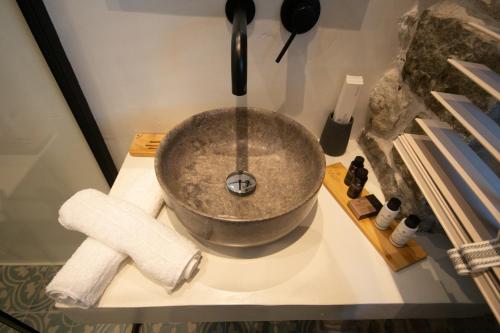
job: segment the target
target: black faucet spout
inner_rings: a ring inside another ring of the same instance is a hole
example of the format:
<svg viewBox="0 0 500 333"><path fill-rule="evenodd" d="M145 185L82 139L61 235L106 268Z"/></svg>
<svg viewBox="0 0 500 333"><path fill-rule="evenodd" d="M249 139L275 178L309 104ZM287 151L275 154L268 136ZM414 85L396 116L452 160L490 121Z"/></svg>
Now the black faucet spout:
<svg viewBox="0 0 500 333"><path fill-rule="evenodd" d="M246 95L247 75L247 29L246 14L242 8L237 8L233 17L233 30L231 44L231 65L232 87L232 93L237 96Z"/></svg>
<svg viewBox="0 0 500 333"><path fill-rule="evenodd" d="M232 89L232 93L237 96L246 95L247 87L247 24L253 19L255 12L255 8L253 0L228 0L226 4L226 15L233 25L231 44L231 67Z"/></svg>

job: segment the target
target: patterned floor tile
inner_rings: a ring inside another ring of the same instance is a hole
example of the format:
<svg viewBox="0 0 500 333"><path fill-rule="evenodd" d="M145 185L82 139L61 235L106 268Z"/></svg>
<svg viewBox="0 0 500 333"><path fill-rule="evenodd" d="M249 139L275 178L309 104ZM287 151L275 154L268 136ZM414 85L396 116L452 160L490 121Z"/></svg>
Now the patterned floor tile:
<svg viewBox="0 0 500 333"><path fill-rule="evenodd" d="M283 321L269 321L265 322L262 322L261 332L266 333L282 333L286 332L291 328L289 324L289 322Z"/></svg>
<svg viewBox="0 0 500 333"><path fill-rule="evenodd" d="M391 331L386 331L385 329L384 320L369 320L368 323L368 332L373 333L388 333ZM401 331L401 333L408 333L406 329L406 326L403 326L404 330Z"/></svg>
<svg viewBox="0 0 500 333"><path fill-rule="evenodd" d="M208 323L199 323L197 328L197 332L200 333L226 333L227 331L227 323L225 322L210 322Z"/></svg>
<svg viewBox="0 0 500 333"><path fill-rule="evenodd" d="M391 327L392 330L387 332L400 332L400 326L404 325L407 328L408 332L431 332L431 328L428 320L422 319L414 319L410 320L385 320L386 327Z"/></svg>
<svg viewBox="0 0 500 333"><path fill-rule="evenodd" d="M253 326L251 322L228 322L226 325L227 333L254 333L255 329L254 324Z"/></svg>
<svg viewBox="0 0 500 333"><path fill-rule="evenodd" d="M79 324L71 329L71 333L127 333L131 331L131 325L121 324L120 325L114 324Z"/></svg>
<svg viewBox="0 0 500 333"><path fill-rule="evenodd" d="M24 322L24 318L26 317L26 313L7 313L10 315L19 320ZM11 333L15 331L11 329L5 325L1 323L0 324L0 333Z"/></svg>
<svg viewBox="0 0 500 333"><path fill-rule="evenodd" d="M29 310L31 312L39 312L54 311L54 301L46 296L45 290L47 285L52 279L60 268L62 266L40 266L40 272L41 280L39 286L35 292L32 303Z"/></svg>
<svg viewBox="0 0 500 333"><path fill-rule="evenodd" d="M0 309L8 313L21 312L28 311L36 296L42 282L43 277L40 271L40 266L0 266Z"/></svg>
<svg viewBox="0 0 500 333"><path fill-rule="evenodd" d="M255 321L253 322L246 322L246 323L250 328L250 332L255 333L264 333L265 322L259 321Z"/></svg>
<svg viewBox="0 0 500 333"><path fill-rule="evenodd" d="M47 312L43 313L39 312L38 313L32 312L27 314L24 322L32 327L37 330L44 333L67 333L71 332L72 328L79 325L68 317L59 312Z"/></svg>
<svg viewBox="0 0 500 333"><path fill-rule="evenodd" d="M338 333L350 333L369 332L369 327L370 321L352 320L336 320L334 321L321 321L318 326L319 326L319 332Z"/></svg>
<svg viewBox="0 0 500 333"><path fill-rule="evenodd" d="M451 328L451 332L455 333L470 332L492 333L496 333L500 332L500 328L493 315L484 316L475 318L467 318L449 319L445 320L445 326Z"/></svg>
<svg viewBox="0 0 500 333"><path fill-rule="evenodd" d="M30 307L30 312L39 312L37 313L44 312L52 312L57 311L54 306L55 302L53 300L46 296L45 291L45 286L41 286L41 287L37 289L33 298L33 302L31 306Z"/></svg>
<svg viewBox="0 0 500 333"><path fill-rule="evenodd" d="M0 324L0 333L16 333L15 330L12 329L6 326L1 323Z"/></svg>
<svg viewBox="0 0 500 333"><path fill-rule="evenodd" d="M143 333L196 333L196 323L194 326L189 323L181 323L170 322L166 323L146 323L142 325L140 332Z"/></svg>

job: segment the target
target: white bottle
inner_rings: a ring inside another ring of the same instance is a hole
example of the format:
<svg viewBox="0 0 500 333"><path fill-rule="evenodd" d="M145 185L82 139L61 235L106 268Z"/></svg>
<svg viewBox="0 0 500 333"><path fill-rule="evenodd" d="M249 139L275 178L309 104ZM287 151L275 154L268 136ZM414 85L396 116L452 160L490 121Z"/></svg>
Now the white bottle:
<svg viewBox="0 0 500 333"><path fill-rule="evenodd" d="M390 225L392 221L396 218L400 211L401 201L396 198L391 198L381 209L376 217L375 221L375 225L378 229L382 230L386 230Z"/></svg>
<svg viewBox="0 0 500 333"><path fill-rule="evenodd" d="M390 237L390 240L393 245L397 247L402 247L414 236L417 231L420 220L417 216L413 215L409 215L407 218L403 219L392 233Z"/></svg>

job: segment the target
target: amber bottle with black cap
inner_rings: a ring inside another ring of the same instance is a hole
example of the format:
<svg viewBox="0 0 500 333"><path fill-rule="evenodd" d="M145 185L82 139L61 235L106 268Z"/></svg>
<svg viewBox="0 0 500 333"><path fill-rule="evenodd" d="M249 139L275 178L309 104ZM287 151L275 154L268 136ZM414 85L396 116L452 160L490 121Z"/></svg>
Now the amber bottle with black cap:
<svg viewBox="0 0 500 333"><path fill-rule="evenodd" d="M361 156L356 156L354 160L351 163L347 171L346 175L344 179L344 184L349 186L354 178L357 170L363 168L364 160L365 159Z"/></svg>
<svg viewBox="0 0 500 333"><path fill-rule="evenodd" d="M354 178L349 186L347 193L347 196L351 198L356 198L360 195L367 180L368 173L368 169L362 168L357 170Z"/></svg>

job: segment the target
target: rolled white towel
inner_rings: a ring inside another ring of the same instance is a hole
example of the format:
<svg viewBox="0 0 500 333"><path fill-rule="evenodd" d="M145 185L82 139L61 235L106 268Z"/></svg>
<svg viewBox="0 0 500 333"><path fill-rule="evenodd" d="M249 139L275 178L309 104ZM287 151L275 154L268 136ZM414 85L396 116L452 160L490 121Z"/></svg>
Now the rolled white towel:
<svg viewBox="0 0 500 333"><path fill-rule="evenodd" d="M86 309L94 305L102 295L113 278L127 255L119 252L91 238L87 238L78 248L46 287L46 294L57 302L68 305Z"/></svg>
<svg viewBox="0 0 500 333"><path fill-rule="evenodd" d="M106 195L96 190L88 189L78 192L63 204L59 211L59 222L68 229L82 232L119 252L128 254L143 273L159 283L170 293L182 280L190 278L198 265L201 255L200 251L189 241L179 235L170 228L158 222L139 208L123 200Z"/></svg>
<svg viewBox="0 0 500 333"><path fill-rule="evenodd" d="M127 255L119 252L91 238L87 238L78 248L46 287L46 292L49 297L60 303L86 309L94 305L98 300L115 275ZM159 214L163 204L162 192L153 170L134 170L120 176L124 182L129 184L129 190L117 196L133 204L142 209L149 215L155 217Z"/></svg>

